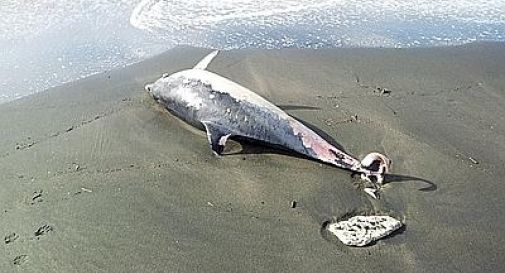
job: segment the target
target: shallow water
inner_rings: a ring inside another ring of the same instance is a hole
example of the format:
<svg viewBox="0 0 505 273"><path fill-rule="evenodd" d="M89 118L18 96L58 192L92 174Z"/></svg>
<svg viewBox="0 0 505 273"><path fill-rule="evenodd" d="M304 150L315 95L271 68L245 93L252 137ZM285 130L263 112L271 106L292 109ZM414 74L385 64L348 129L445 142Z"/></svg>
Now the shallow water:
<svg viewBox="0 0 505 273"><path fill-rule="evenodd" d="M186 45L224 49L243 48L279 48L288 47L309 48L332 47L408 47L452 45L484 40L505 41L505 1L481 0L474 1L466 0L438 1L429 0L409 1L302 0L259 1L255 0L227 0L223 1L109 0L50 1L4 0L0 5L0 103L97 73L134 63L178 45Z"/></svg>

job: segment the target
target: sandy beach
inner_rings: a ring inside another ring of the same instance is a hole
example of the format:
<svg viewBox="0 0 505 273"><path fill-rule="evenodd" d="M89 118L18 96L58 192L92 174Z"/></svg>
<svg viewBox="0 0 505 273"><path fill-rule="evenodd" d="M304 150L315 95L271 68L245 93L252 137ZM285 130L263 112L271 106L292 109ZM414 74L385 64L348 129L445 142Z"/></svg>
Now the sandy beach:
<svg viewBox="0 0 505 273"><path fill-rule="evenodd" d="M380 199L374 201L359 188L360 181L348 172L272 148L231 141L220 159L211 153L204 133L190 127L157 106L142 88L166 72L171 73L194 66L210 50L182 47L128 67L99 74L8 103L0 105L0 230L4 240L0 249L0 272L431 272L503 272L505 247L504 185L505 168L505 43L476 43L457 47L405 49L328 49L234 50L221 52L208 69L250 88L319 132L327 139L359 158L372 151L384 153L393 160L392 174L388 176ZM403 230L368 247L346 247L324 229L325 224L354 214L388 214L402 220L405 225Z"/></svg>

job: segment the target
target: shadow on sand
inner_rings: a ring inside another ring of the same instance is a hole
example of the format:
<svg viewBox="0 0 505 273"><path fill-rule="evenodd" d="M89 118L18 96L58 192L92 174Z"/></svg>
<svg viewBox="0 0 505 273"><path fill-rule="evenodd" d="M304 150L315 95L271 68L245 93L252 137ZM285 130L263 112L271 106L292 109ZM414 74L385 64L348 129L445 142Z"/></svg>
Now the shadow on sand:
<svg viewBox="0 0 505 273"><path fill-rule="evenodd" d="M384 180L383 184L394 183L398 183L411 182L420 181L426 184L428 185L418 190L420 191L427 192L434 191L438 188L436 184L428 180L421 178L412 176L395 174L386 174L384 178Z"/></svg>

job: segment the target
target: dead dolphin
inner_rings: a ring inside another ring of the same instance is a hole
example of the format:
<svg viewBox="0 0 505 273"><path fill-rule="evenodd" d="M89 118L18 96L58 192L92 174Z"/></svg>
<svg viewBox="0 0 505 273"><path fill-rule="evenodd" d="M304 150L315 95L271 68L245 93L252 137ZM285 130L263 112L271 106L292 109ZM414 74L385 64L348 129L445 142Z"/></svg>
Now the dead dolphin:
<svg viewBox="0 0 505 273"><path fill-rule="evenodd" d="M366 191L375 198L375 188L383 182L383 175L389 171L390 161L387 157L379 153L371 153L364 157L361 161L333 146L316 133L262 97L248 89L224 77L206 70L207 66L219 51L213 51L199 62L194 68L181 71L170 75L166 74L153 83L148 84L144 87L158 103L183 120L192 125L206 131L212 151L217 155L221 154L228 137L237 136L259 141L276 146L280 146L326 163L361 174L363 179L373 182L376 186Z"/></svg>

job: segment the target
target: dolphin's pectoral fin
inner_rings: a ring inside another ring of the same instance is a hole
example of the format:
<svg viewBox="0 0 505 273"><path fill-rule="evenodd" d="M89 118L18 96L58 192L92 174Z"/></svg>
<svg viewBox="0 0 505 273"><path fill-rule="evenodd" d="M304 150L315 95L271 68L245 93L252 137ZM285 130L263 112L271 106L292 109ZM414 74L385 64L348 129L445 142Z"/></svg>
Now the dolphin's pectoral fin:
<svg viewBox="0 0 505 273"><path fill-rule="evenodd" d="M232 135L230 131L226 128L216 123L206 121L202 121L202 122L206 129L208 140L210 144L212 151L217 155L221 155L224 149L227 139Z"/></svg>

